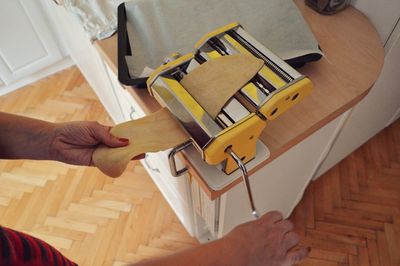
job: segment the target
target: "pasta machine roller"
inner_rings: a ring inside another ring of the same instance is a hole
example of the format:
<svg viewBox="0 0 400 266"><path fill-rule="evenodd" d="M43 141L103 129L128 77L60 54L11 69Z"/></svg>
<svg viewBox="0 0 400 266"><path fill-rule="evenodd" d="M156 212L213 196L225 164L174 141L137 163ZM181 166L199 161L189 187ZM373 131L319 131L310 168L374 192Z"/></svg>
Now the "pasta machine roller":
<svg viewBox="0 0 400 266"><path fill-rule="evenodd" d="M182 56L178 53L171 55L166 62L152 73L147 81L147 86L150 94L156 98L160 104L168 108L174 115L191 137L190 141L176 147L171 152L169 157L172 175L177 176L183 174L187 169L177 170L174 157L176 153L192 145L197 149L204 161L211 165L222 165L222 169L226 174L230 174L239 168L242 172L249 197L253 216L258 216L253 200L249 183L246 164L256 156L256 142L269 120L273 120L301 100L311 92L313 86L310 80L298 72L252 37L239 23L232 23L216 30L202 37L195 46L194 52ZM252 56L263 60L264 65L225 105L216 117L210 116L207 112L185 88L181 82L184 77L201 65L206 64L221 57L241 54Z"/></svg>

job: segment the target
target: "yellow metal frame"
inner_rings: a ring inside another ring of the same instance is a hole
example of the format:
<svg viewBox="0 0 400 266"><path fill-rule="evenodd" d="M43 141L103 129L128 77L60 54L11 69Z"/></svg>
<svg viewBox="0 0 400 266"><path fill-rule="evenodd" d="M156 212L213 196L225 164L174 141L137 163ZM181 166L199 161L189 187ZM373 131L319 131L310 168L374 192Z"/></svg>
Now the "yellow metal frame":
<svg viewBox="0 0 400 266"><path fill-rule="evenodd" d="M216 165L225 161L225 171L228 175L237 169L237 164L226 151L229 148L241 157L242 161L246 163L255 157L256 149L256 142L266 125L268 120L273 120L297 103L310 93L313 87L311 81L306 77L288 84L269 68L264 65L259 73L278 89L262 106L257 109L258 113L252 113L238 122L223 130L207 145L203 151L203 157L206 162L211 165ZM194 58L194 53L189 53L173 61L159 67L151 74L147 82L148 89L151 95L153 95L151 87L156 78L161 78L170 89L174 93L183 101L191 106L193 115L201 122L201 118L206 112L185 89L178 81L160 76L163 72L190 60ZM227 25L205 35L195 45L196 50L198 49L211 38L224 33L224 32L241 26L236 22ZM225 34L224 38L242 54L251 54L249 51L229 35ZM256 87L250 83L243 88L253 96L257 97ZM212 60L222 56L215 51L207 52L207 56ZM258 114L263 114L261 118Z"/></svg>
<svg viewBox="0 0 400 266"><path fill-rule="evenodd" d="M212 51L207 53L206 53L210 59L216 59L220 57L222 57L222 55L221 55L216 51Z"/></svg>
<svg viewBox="0 0 400 266"><path fill-rule="evenodd" d="M255 157L256 149L255 150L257 140L266 125L266 121L261 119L260 117L253 113L249 115L249 116L229 127L220 132L212 142L208 145L204 151L204 160L211 165L216 165L226 160L225 172L229 174L237 169L237 164L226 151L229 146L235 153L239 155L244 163L248 162Z"/></svg>
<svg viewBox="0 0 400 266"><path fill-rule="evenodd" d="M270 69L264 65L259 72L276 88L280 88L287 84L276 74ZM229 42L233 47L237 49L240 53L253 56L249 51L238 42L230 36L227 34L224 35L225 40Z"/></svg>
<svg viewBox="0 0 400 266"><path fill-rule="evenodd" d="M180 100L185 103L199 123L201 123L203 115L208 115L206 111L198 103L184 88L179 82L173 79L172 79L161 77L161 78L165 83Z"/></svg>
<svg viewBox="0 0 400 266"><path fill-rule="evenodd" d="M200 38L198 42L196 42L195 46L194 46L196 50L198 49L205 43L210 39L218 35L235 28L239 27L241 25L237 22L234 22L219 28L205 35L201 38Z"/></svg>
<svg viewBox="0 0 400 266"><path fill-rule="evenodd" d="M166 70L190 60L194 57L193 53L189 53L185 55L184 55L177 59L159 67L153 71L147 80L146 83L149 93L153 96L152 90L151 89L151 85L154 81L156 78L160 76L162 72L166 71Z"/></svg>
<svg viewBox="0 0 400 266"><path fill-rule="evenodd" d="M258 111L263 115L269 120L273 120L303 99L306 95L310 94L313 88L312 82L308 78L304 78L298 81L297 81L291 85L279 92L273 95L264 105L260 107Z"/></svg>
<svg viewBox="0 0 400 266"><path fill-rule="evenodd" d="M247 83L241 90L245 92L258 102L260 102L263 100L259 98L258 88L252 83Z"/></svg>

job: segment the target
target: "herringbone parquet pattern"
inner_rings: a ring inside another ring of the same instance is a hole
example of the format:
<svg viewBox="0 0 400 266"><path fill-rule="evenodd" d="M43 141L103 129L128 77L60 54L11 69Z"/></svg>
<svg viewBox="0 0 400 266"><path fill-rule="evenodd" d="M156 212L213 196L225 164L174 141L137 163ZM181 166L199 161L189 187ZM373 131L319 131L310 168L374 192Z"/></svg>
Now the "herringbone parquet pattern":
<svg viewBox="0 0 400 266"><path fill-rule="evenodd" d="M400 266L400 121L397 121L350 155L308 188L301 202L292 215L297 231L301 234L302 244L313 247L309 258L300 265L315 265L322 266L327 265Z"/></svg>
<svg viewBox="0 0 400 266"><path fill-rule="evenodd" d="M188 235L140 163L133 163L121 178L115 179L108 178L95 168L71 166L55 162L33 161L10 161L2 160L0 164L0 224L28 233L44 240L56 247L65 255L81 265L121 265L150 257L163 255L194 245L198 242ZM0 98L0 111L4 111L56 122L79 120L96 120L104 124L112 124L97 98L80 73L78 69L71 68L20 90Z"/></svg>

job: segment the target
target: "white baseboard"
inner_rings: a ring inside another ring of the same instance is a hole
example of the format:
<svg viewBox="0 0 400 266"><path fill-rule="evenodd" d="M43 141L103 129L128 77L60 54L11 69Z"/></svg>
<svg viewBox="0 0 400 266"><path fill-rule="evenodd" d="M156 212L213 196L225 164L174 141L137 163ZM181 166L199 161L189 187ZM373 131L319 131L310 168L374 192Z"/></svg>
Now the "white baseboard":
<svg viewBox="0 0 400 266"><path fill-rule="evenodd" d="M75 64L70 56L66 57L60 61L42 70L31 75L11 84L7 85L0 86L0 96L1 96L16 90L41 79L51 75L55 73L65 69Z"/></svg>

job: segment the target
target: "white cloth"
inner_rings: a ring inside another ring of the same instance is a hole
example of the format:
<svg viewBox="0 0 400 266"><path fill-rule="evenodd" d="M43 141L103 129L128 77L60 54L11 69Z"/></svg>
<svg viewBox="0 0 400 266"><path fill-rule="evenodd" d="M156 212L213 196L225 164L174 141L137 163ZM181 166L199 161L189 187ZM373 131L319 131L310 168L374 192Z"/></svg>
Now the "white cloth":
<svg viewBox="0 0 400 266"><path fill-rule="evenodd" d="M77 18L84 29L87 33L92 41L99 39L99 40L104 39L112 35L117 29L117 8L120 3L125 2L122 0L64 0L64 4L65 8Z"/></svg>

